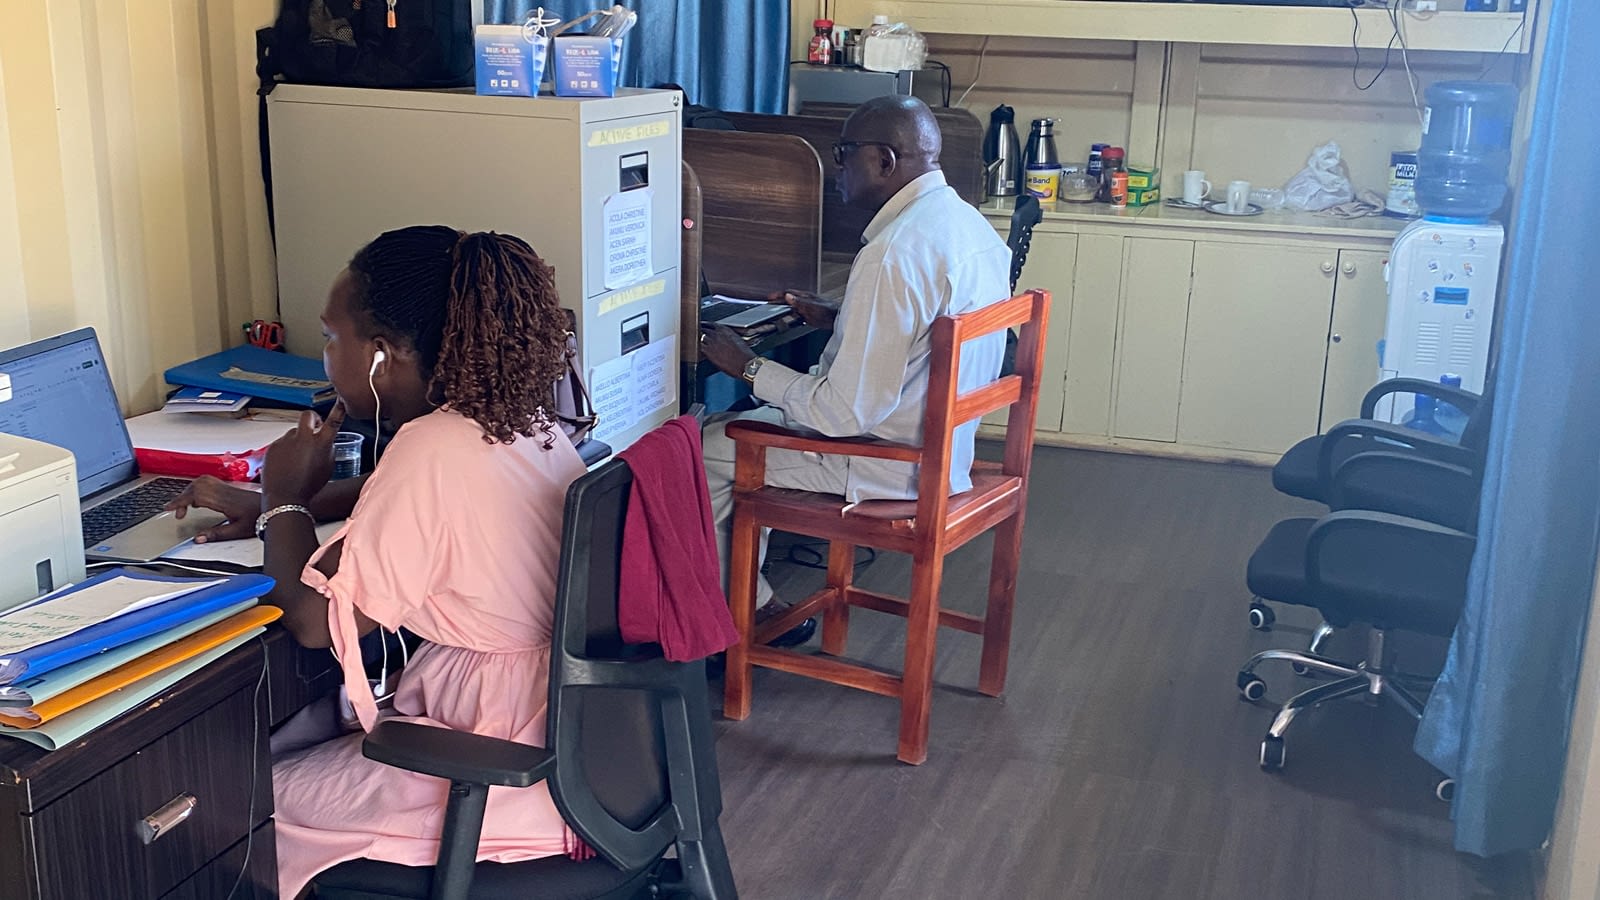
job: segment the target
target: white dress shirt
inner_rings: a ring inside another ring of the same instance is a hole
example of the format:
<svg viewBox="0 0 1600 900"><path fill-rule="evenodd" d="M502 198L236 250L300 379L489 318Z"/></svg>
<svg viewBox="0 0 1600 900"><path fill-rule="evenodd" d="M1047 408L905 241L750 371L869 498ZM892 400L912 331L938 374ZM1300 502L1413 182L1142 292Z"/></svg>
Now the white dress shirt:
<svg viewBox="0 0 1600 900"><path fill-rule="evenodd" d="M854 261L832 336L809 375L768 361L757 371L753 393L783 411L787 424L832 437L866 436L920 446L928 385L932 322L941 315L965 313L1008 298L1011 252L984 217L947 185L942 172L934 170L905 185L878 211L863 233L864 246ZM915 498L918 467L899 461L849 458L845 494L848 501ZM957 386L963 392L992 381L998 374L1006 345L1003 332L965 343ZM977 420L955 429L951 479L952 493L968 491Z"/></svg>

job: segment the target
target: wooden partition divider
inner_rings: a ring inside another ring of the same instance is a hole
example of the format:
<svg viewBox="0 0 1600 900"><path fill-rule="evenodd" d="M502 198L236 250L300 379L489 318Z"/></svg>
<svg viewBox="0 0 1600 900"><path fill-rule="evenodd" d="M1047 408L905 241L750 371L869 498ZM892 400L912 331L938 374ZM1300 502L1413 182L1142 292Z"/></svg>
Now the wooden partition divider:
<svg viewBox="0 0 1600 900"><path fill-rule="evenodd" d="M837 104L807 103L798 116L745 113L726 113L740 131L798 136L810 145L824 163L822 230L823 251L853 256L861 244L861 235L871 218L869 214L844 205L837 192L836 169L831 159L832 145L840 139L844 122L855 107ZM985 200L982 143L985 126L966 109L934 108L933 112L940 126L943 143L940 163L947 180L963 199L976 206Z"/></svg>
<svg viewBox="0 0 1600 900"><path fill-rule="evenodd" d="M823 170L819 156L806 141L791 135L696 129L684 129L683 156L698 178L702 208L699 223L700 265L712 293L755 299L783 289L819 290Z"/></svg>

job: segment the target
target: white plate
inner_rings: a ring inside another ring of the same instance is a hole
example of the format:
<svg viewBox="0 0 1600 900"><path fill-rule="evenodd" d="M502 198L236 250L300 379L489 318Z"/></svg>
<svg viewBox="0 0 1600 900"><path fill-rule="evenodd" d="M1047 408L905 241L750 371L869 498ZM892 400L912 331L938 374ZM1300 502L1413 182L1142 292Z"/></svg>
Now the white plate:
<svg viewBox="0 0 1600 900"><path fill-rule="evenodd" d="M1210 201L1203 204L1203 208L1208 212L1219 215L1235 217L1248 217L1262 214L1265 210L1262 206L1252 203L1247 205L1246 211L1240 212L1233 212L1228 210L1226 201Z"/></svg>

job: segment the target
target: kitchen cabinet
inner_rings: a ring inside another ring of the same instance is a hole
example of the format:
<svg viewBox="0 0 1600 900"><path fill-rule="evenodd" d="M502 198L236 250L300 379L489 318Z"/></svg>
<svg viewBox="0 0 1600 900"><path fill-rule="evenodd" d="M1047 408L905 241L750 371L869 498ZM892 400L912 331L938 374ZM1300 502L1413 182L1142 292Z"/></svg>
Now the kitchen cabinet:
<svg viewBox="0 0 1600 900"><path fill-rule="evenodd" d="M1187 313L1190 296L1189 275L1195 248L1193 241L1142 237L1125 239L1121 273L1122 301L1117 350L1113 436L1167 442L1177 440L1180 392Z"/></svg>
<svg viewBox="0 0 1600 900"><path fill-rule="evenodd" d="M1322 396L1320 429L1323 433L1340 422L1359 415L1361 399L1376 382L1379 365L1377 346L1385 334L1387 318L1387 285L1384 273L1389 251L1340 250Z"/></svg>
<svg viewBox="0 0 1600 900"><path fill-rule="evenodd" d="M1319 429L1328 331L1339 257L1335 251L1317 247L1200 241L1194 245L1193 278L1183 350L1183 370L1177 438L1181 443L1278 453Z"/></svg>
<svg viewBox="0 0 1600 900"><path fill-rule="evenodd" d="M1376 345L1386 325L1387 303L1384 266L1398 222L1384 218L1339 222L1290 214L1218 223L1215 216L1158 208L1115 212L1099 208L1046 211L1017 288L1042 287L1054 292L1037 431L1041 442L1267 463L1297 441L1358 413L1362 396L1377 380ZM999 229L1005 227L1009 209L985 209ZM989 417L985 425L1002 425L1004 417Z"/></svg>

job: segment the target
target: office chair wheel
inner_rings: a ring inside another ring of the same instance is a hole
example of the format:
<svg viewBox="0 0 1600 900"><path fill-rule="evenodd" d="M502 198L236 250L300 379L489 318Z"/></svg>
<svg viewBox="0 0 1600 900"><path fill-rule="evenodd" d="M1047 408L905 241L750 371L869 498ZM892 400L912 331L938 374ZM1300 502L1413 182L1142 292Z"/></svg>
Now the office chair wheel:
<svg viewBox="0 0 1600 900"><path fill-rule="evenodd" d="M1250 604L1249 613L1250 626L1254 629L1260 631L1270 631L1275 621L1275 613L1271 608L1257 601Z"/></svg>
<svg viewBox="0 0 1600 900"><path fill-rule="evenodd" d="M1436 784L1435 795L1438 800L1447 803L1451 803L1454 797L1456 785L1455 779L1449 778L1445 778Z"/></svg>
<svg viewBox="0 0 1600 900"><path fill-rule="evenodd" d="M1266 689L1264 681L1250 672L1240 672L1237 677L1236 683L1242 699L1251 702L1255 702L1264 698Z"/></svg>
<svg viewBox="0 0 1600 900"><path fill-rule="evenodd" d="M1285 743L1283 738L1269 735L1262 741L1260 752L1260 766L1264 771L1273 772L1280 771L1284 767L1286 759Z"/></svg>

